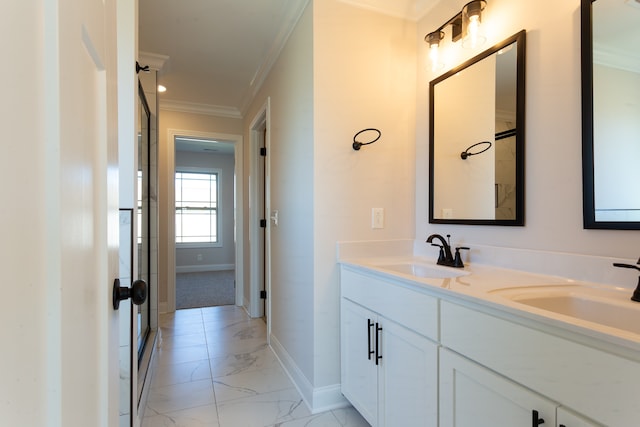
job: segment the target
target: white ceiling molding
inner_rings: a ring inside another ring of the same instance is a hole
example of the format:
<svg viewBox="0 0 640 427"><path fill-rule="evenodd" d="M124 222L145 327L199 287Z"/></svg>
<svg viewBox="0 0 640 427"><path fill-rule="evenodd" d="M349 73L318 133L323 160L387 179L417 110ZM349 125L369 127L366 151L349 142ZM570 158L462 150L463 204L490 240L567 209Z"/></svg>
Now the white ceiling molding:
<svg viewBox="0 0 640 427"><path fill-rule="evenodd" d="M412 21L417 21L425 16L440 0L353 0L338 0L348 4L365 9L392 16L403 18Z"/></svg>
<svg viewBox="0 0 640 427"><path fill-rule="evenodd" d="M159 72L164 68L165 64L169 59L169 56L147 52L139 51L139 58L138 62L144 66L149 65L150 69L155 70Z"/></svg>
<svg viewBox="0 0 640 427"><path fill-rule="evenodd" d="M179 101L160 100L159 105L160 110L206 115L229 118L242 119L242 114L238 109L231 107L195 103Z"/></svg>
<svg viewBox="0 0 640 427"><path fill-rule="evenodd" d="M631 54L627 51L623 50L615 51L607 46L600 46L594 43L593 58L594 63L636 73L640 73L640 56Z"/></svg>
<svg viewBox="0 0 640 427"><path fill-rule="evenodd" d="M277 60L287 41L307 6L310 0L305 0L296 4L290 8L283 24L277 36L273 42L267 56L258 69L250 82L249 87L241 103L241 110L244 114L262 86L271 69Z"/></svg>

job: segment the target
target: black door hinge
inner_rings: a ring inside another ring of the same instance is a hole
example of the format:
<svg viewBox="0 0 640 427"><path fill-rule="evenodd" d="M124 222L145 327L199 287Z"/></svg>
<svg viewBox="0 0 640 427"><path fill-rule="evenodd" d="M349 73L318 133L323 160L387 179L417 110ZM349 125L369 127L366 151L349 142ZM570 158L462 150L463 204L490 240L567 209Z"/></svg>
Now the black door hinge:
<svg viewBox="0 0 640 427"><path fill-rule="evenodd" d="M260 226L261 228L265 228L267 227L267 223L266 219L261 219L260 222Z"/></svg>
<svg viewBox="0 0 640 427"><path fill-rule="evenodd" d="M267 154L267 149L265 147L261 147L260 150L260 155L262 156L266 156Z"/></svg>
<svg viewBox="0 0 640 427"><path fill-rule="evenodd" d="M260 291L260 298L263 299L267 299L267 292L263 290L264 291Z"/></svg>

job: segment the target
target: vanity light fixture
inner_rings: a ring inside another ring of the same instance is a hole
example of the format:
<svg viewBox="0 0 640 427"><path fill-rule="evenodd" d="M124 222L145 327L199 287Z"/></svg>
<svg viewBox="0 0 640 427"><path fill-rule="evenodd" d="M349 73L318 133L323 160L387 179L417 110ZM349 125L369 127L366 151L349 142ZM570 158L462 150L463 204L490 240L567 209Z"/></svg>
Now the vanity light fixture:
<svg viewBox="0 0 640 427"><path fill-rule="evenodd" d="M462 39L462 47L472 49L482 45L487 40L481 30L481 15L487 4L486 0L473 0L466 4L460 12L443 24L436 30L427 34L424 39L429 46L429 57L431 61L433 72L442 66L438 61L438 51L440 43L444 38L445 34L443 30L448 26L451 26L451 38L452 42L456 42Z"/></svg>
<svg viewBox="0 0 640 427"><path fill-rule="evenodd" d="M160 84L158 84L157 89L158 93L163 93L167 91L167 88L164 86Z"/></svg>
<svg viewBox="0 0 640 427"><path fill-rule="evenodd" d="M465 5L462 11L462 29L463 37L462 44L463 48L469 48L473 49L480 46L486 42L486 38L481 30L481 18L482 12L486 6L486 1L482 0L476 0Z"/></svg>
<svg viewBox="0 0 640 427"><path fill-rule="evenodd" d="M429 46L429 58L431 62L432 66L432 71L436 71L444 66L439 60L439 46L440 42L444 37L444 32L440 30L437 30L431 33L430 33L425 36L425 40Z"/></svg>

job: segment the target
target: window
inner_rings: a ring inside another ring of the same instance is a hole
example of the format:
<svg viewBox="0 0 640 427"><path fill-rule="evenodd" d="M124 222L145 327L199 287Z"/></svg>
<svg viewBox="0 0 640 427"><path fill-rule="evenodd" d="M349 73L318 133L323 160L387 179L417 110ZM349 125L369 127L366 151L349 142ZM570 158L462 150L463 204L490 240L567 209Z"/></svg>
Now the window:
<svg viewBox="0 0 640 427"><path fill-rule="evenodd" d="M218 171L199 171L195 172L177 171L175 178L176 224L176 243L219 243L218 222Z"/></svg>

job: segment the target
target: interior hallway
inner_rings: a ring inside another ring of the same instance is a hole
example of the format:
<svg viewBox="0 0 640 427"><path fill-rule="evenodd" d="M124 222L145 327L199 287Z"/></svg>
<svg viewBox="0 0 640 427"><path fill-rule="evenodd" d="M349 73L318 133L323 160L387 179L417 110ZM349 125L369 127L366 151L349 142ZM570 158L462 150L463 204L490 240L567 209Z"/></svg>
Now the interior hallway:
<svg viewBox="0 0 640 427"><path fill-rule="evenodd" d="M151 388L142 427L178 426L183 427L293 427L300 426L323 427L364 427L369 426L353 408L341 409L313 415L309 411L273 353L266 343L266 325L262 319L250 319L242 308L231 305L183 310L160 316L161 339L157 353L157 368L151 382Z"/></svg>

